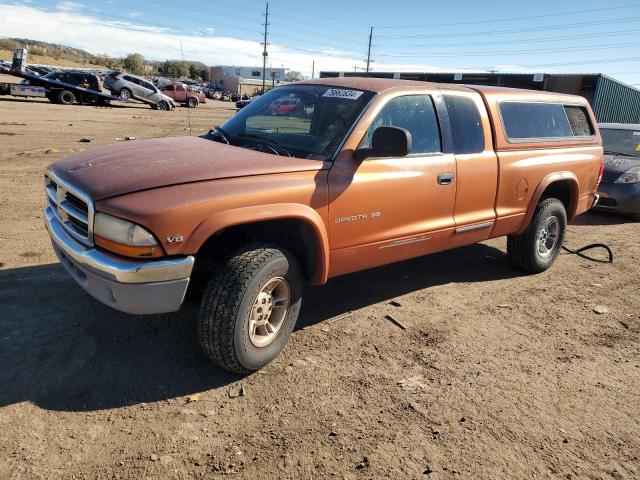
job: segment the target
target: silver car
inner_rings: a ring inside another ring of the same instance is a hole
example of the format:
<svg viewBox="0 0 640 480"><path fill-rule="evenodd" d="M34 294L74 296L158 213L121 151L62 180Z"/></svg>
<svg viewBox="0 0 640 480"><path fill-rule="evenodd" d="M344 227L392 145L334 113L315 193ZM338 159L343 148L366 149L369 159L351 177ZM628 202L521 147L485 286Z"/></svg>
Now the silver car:
<svg viewBox="0 0 640 480"><path fill-rule="evenodd" d="M119 96L122 100L127 101L133 99L149 104L155 109L164 110L171 110L175 109L175 102L169 97L163 94L150 82L141 78L122 72L112 72L104 79L104 87L111 91L112 94Z"/></svg>

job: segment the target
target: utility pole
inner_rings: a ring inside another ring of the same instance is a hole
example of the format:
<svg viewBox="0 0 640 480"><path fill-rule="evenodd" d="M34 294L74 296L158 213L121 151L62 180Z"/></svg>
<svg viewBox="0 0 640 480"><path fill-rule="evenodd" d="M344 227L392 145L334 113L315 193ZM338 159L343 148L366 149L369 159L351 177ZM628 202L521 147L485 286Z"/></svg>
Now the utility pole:
<svg viewBox="0 0 640 480"><path fill-rule="evenodd" d="M266 82L266 63L268 54L267 51L267 40L269 21L268 23L269 11L269 5L267 1L266 5L266 9L264 14L265 18L264 24L264 40L262 44L263 46L263 58L262 81L262 93L265 94Z"/></svg>
<svg viewBox="0 0 640 480"><path fill-rule="evenodd" d="M370 30L370 32L368 44L368 50L366 64L366 72L369 72L370 68L371 58L372 35L373 35L373 25Z"/></svg>
<svg viewBox="0 0 640 480"><path fill-rule="evenodd" d="M315 69L315 60L312 60L312 72L311 79L314 79Z"/></svg>

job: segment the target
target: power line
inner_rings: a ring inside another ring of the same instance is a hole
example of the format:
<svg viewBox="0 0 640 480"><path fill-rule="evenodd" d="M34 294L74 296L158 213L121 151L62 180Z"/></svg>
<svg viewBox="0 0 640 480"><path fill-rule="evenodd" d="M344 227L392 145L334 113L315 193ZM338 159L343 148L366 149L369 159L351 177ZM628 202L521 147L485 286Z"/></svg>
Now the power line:
<svg viewBox="0 0 640 480"><path fill-rule="evenodd" d="M578 10L559 13L542 14L538 15L518 17L513 17L462 22L418 25L406 25L384 26L376 25L376 28L383 29L418 28L427 28L444 27L468 25L494 23L515 21L536 19L577 14L616 10L629 8L630 7L637 7L637 4L625 4L627 5L613 6L602 8L598 8L582 10Z"/></svg>
<svg viewBox="0 0 640 480"><path fill-rule="evenodd" d="M532 69L536 68L559 67L584 65L595 64L622 63L625 62L636 62L640 61L640 57L620 57L616 58L602 59L593 60L570 62L564 62L529 65L518 65L517 69ZM477 67L466 67L455 69L457 71L478 72L476 73L492 71L496 72L499 70L494 67ZM397 68L389 67L380 71L397 71ZM438 71L441 72L446 70L439 68ZM519 72L509 72L512 73L521 73Z"/></svg>
<svg viewBox="0 0 640 480"><path fill-rule="evenodd" d="M635 17L628 17L606 20L601 20L585 22L580 22L565 24L559 24L541 27L534 27L503 30L498 30L475 32L444 33L423 35L409 35L387 36L377 36L376 38L403 40L409 38L430 38L451 37L485 35L497 35L552 30L564 29L578 27L604 25L620 23L636 22L640 19L640 15Z"/></svg>
<svg viewBox="0 0 640 480"><path fill-rule="evenodd" d="M539 54L565 52L576 52L600 50L606 50L612 48L632 47L637 45L636 41L629 43L625 43L609 44L594 46L566 47L562 48L535 49L531 49L507 51L490 51L463 53L455 53L456 57L471 57L494 56L504 56L522 54ZM384 57L405 58L419 58L427 56L432 57L449 57L453 54L450 52L424 52L420 54L387 54L381 53L377 55Z"/></svg>
<svg viewBox="0 0 640 480"><path fill-rule="evenodd" d="M613 32L603 32L571 35L548 37L541 37L522 39L510 39L509 44L519 44L542 43L551 41L574 40L588 38L597 38L623 36L640 33L640 30L620 30ZM412 44L407 46L414 47L418 47L422 48L429 47L449 47L499 45L504 45L505 40L497 40L499 41L483 42L472 42L431 44Z"/></svg>

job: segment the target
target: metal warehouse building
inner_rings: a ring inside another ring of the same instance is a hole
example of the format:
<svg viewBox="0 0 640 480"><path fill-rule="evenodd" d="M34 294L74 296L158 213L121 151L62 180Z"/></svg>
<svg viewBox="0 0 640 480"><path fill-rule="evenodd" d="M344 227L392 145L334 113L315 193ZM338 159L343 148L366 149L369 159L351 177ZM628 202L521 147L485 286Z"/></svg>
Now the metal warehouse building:
<svg viewBox="0 0 640 480"><path fill-rule="evenodd" d="M463 72L452 73L436 72L432 73L424 72L328 72L320 72L320 78L343 77L371 77L404 79L443 83L471 84L512 87L581 95L590 102L599 122L631 123L640 123L640 90L622 83L603 74L552 74L494 73L475 73Z"/></svg>

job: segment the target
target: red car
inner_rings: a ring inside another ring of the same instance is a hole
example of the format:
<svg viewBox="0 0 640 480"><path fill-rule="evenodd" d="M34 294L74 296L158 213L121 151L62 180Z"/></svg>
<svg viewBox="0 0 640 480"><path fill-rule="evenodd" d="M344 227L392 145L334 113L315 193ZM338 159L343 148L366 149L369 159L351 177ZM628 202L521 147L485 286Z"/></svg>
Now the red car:
<svg viewBox="0 0 640 480"><path fill-rule="evenodd" d="M270 103L269 107L272 111L272 115L285 115L293 111L301 106L299 99L283 99Z"/></svg>
<svg viewBox="0 0 640 480"><path fill-rule="evenodd" d="M175 83L164 85L160 90L161 92L171 98L178 103L183 104L191 108L197 107L199 103L206 103L206 95L200 90L180 82L173 82Z"/></svg>

